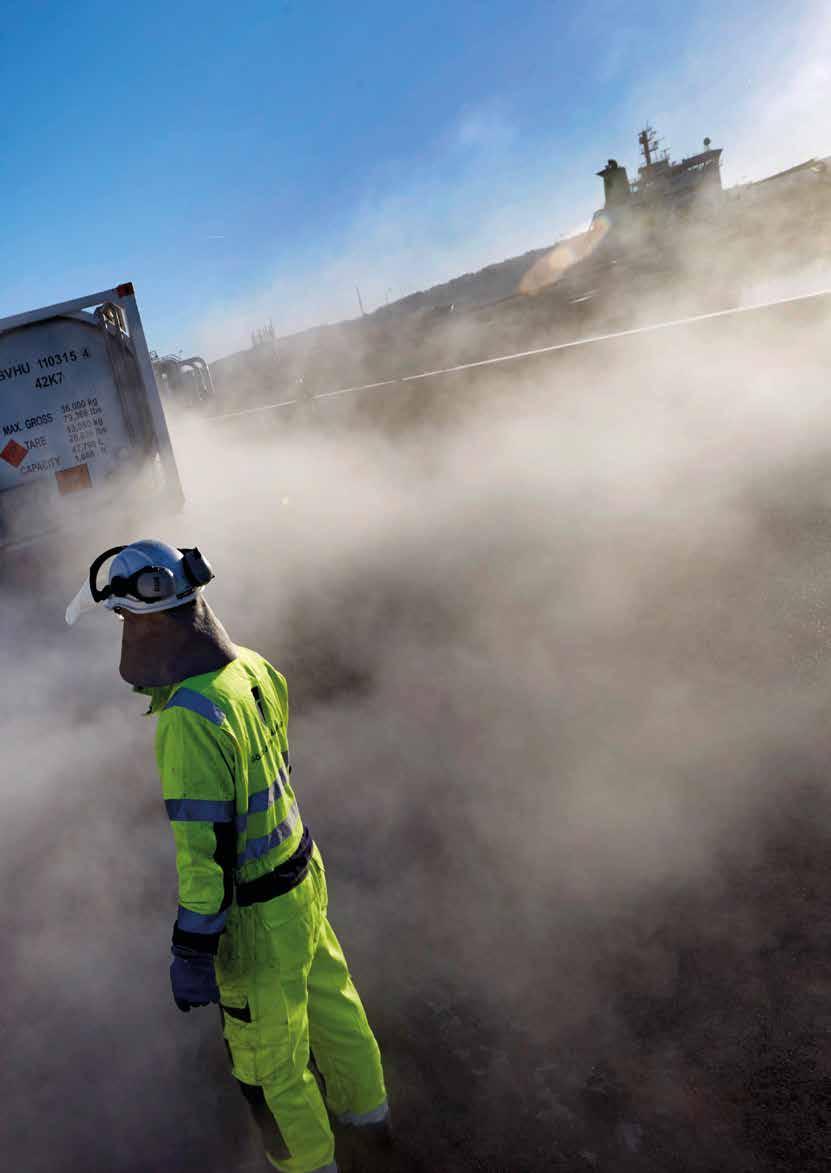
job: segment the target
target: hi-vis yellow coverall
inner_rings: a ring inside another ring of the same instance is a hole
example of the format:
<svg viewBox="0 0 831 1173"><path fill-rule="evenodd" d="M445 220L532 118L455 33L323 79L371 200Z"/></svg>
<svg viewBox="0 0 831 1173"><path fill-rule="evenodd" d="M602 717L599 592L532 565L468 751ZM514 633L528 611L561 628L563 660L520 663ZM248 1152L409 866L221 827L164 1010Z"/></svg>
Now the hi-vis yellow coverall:
<svg viewBox="0 0 831 1173"><path fill-rule="evenodd" d="M151 713L158 713L156 748L165 801L175 837L179 883L179 906L173 941L214 953L225 1037L236 1075L262 1129L270 1163L285 1173L334 1172L334 1143L329 1114L349 1125L373 1124L386 1119L387 1101L379 1050L336 937L328 921L326 880L322 857L304 829L291 783L287 732L288 707L286 681L265 659L243 648L237 659L218 671L192 677L171 688L151 689ZM310 1048L325 1085L325 1102L309 1065Z"/></svg>

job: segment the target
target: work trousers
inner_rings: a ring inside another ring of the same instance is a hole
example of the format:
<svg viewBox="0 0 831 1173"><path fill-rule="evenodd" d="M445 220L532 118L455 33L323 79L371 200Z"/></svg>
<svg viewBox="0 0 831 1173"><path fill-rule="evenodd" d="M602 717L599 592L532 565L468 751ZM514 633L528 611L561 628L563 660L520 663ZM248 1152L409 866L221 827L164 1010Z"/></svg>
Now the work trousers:
<svg viewBox="0 0 831 1173"><path fill-rule="evenodd" d="M216 966L225 1035L235 1077L240 1081L261 1127L270 1164L284 1173L311 1173L334 1169L334 1141L329 1115L354 1125L379 1121L386 1115L386 1095L380 1053L337 938L328 921L326 879L322 860L315 846L305 879L289 892L257 905L232 908L221 942ZM310 1066L310 1053L324 1082L325 1100Z"/></svg>

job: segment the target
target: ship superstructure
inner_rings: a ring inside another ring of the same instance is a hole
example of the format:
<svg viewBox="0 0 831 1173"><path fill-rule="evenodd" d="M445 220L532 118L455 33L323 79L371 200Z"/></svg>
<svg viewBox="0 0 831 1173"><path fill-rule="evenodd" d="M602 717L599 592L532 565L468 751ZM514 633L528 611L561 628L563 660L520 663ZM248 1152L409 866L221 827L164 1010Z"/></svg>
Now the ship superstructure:
<svg viewBox="0 0 831 1173"><path fill-rule="evenodd" d="M612 158L597 174L603 179L605 198L604 210L627 208L639 210L662 203L670 205L677 211L684 211L695 201L703 197L719 196L722 192L720 164L722 148L712 148L710 138L704 138L703 151L676 162L671 161L668 150L662 149L654 128L648 125L639 134L638 139L643 163L639 166L637 178L631 183L626 168Z"/></svg>

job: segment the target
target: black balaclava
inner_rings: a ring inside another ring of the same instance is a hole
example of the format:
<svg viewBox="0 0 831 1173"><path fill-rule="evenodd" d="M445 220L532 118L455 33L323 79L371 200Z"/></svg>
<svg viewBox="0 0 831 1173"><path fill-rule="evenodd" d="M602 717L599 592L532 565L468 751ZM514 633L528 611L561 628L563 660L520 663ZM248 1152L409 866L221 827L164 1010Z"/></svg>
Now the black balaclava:
<svg viewBox="0 0 831 1173"><path fill-rule="evenodd" d="M161 687L178 683L186 678L222 668L237 657L238 650L207 603L200 596L191 602L168 610L144 614L122 611L123 625L121 656L119 669L122 679L138 688Z"/></svg>

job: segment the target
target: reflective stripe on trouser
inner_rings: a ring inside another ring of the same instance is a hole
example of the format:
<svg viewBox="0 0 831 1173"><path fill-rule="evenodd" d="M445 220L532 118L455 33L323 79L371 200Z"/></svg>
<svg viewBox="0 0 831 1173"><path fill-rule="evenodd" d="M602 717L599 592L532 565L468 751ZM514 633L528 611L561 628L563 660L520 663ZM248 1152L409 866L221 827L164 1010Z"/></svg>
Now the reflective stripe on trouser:
<svg viewBox="0 0 831 1173"><path fill-rule="evenodd" d="M224 1014L224 1029L236 1078L246 1084L260 1086L285 1147L271 1144L264 1129L269 1162L283 1173L312 1173L334 1162L334 1142L326 1105L334 1116L372 1114L386 1099L380 1053L335 934L326 917L326 881L319 854L316 848L306 877L294 890L261 904L233 909L221 942L216 968ZM310 1048L326 1085L326 1104L309 1067Z"/></svg>

